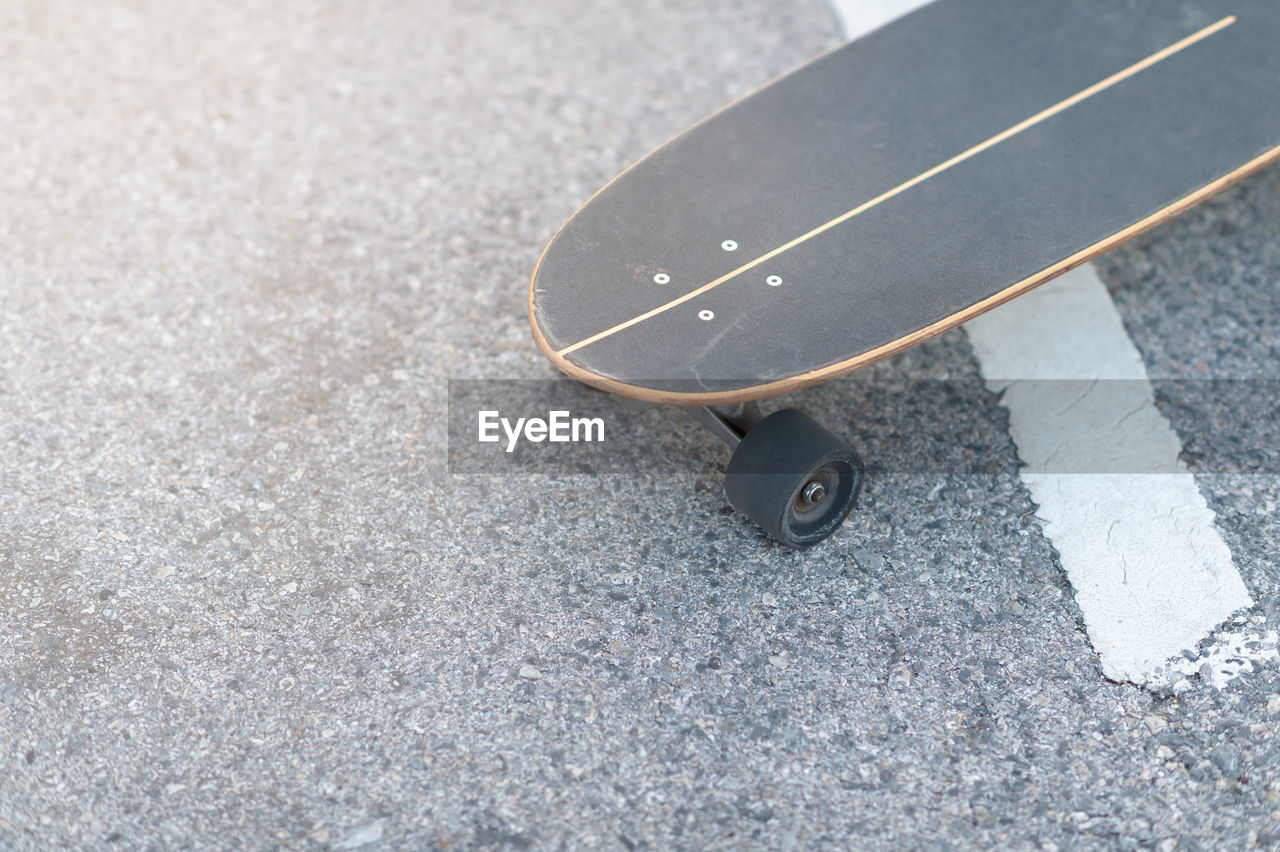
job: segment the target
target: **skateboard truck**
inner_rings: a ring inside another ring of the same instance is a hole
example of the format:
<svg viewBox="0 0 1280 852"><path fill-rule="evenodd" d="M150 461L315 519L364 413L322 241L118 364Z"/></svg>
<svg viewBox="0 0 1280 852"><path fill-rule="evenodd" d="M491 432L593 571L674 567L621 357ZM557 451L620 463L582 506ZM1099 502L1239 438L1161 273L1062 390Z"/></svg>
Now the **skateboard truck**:
<svg viewBox="0 0 1280 852"><path fill-rule="evenodd" d="M783 544L796 548L814 545L834 532L853 508L860 490L864 469L860 458L845 442L799 410L788 407L764 416L755 402L687 408L692 417L734 450L725 473L724 487L729 503Z"/></svg>
<svg viewBox="0 0 1280 852"><path fill-rule="evenodd" d="M696 420L715 436L723 441L732 449L736 449L745 434L764 418L756 402L752 402L707 406L692 406L685 409Z"/></svg>

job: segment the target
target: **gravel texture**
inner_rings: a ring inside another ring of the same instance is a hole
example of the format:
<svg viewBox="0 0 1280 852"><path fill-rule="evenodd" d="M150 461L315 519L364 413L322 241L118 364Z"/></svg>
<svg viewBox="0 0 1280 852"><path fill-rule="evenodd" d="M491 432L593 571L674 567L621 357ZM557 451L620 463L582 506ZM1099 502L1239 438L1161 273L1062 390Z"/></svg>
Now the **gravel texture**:
<svg viewBox="0 0 1280 852"><path fill-rule="evenodd" d="M928 384L929 394L887 394L852 377L795 395L795 402L852 439L871 464L862 506L834 539L805 554L777 549L722 502L723 450L680 416L643 412L628 435L689 456L685 471L624 476L451 476L446 469L447 380L551 377L527 332L526 277L556 226L617 170L712 109L837 42L835 21L822 3L294 3L17 0L0 18L0 398L0 849L847 848L1239 849L1280 844L1280 677L1273 669L1166 697L1102 679L1068 588L1019 480L1002 408L981 386L963 334L954 332L871 370L875 378ZM1280 179L1274 169L1106 259L1102 267L1154 376L1277 379ZM1277 483L1238 451L1274 413L1274 398L1252 393L1210 420L1171 384L1160 400L1190 449L1235 459L1235 472L1200 477L1262 614L1277 623Z"/></svg>

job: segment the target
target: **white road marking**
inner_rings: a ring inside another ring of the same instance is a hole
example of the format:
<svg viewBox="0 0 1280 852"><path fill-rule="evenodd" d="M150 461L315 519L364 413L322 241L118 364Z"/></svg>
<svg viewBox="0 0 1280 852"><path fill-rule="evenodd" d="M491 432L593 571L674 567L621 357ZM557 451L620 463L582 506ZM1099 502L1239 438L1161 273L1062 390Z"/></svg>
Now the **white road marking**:
<svg viewBox="0 0 1280 852"><path fill-rule="evenodd" d="M964 326L990 386L1004 392L1013 439L1027 468L1022 475L1075 592L1089 635L1107 678L1149 686L1185 687L1191 673L1218 687L1250 666L1249 659L1271 660L1276 654L1274 632L1228 633L1194 661L1183 657L1235 613L1253 605L1228 548L1213 525L1215 516L1178 458L1181 442L1157 408L1142 358L1125 331L1112 299L1090 266L1082 267ZM924 4L929 0L831 0L845 37L854 39ZM1267 638L1251 652L1242 636Z"/></svg>
<svg viewBox="0 0 1280 852"><path fill-rule="evenodd" d="M840 22L843 35L850 40L857 38L919 7L926 5L931 0L832 0L832 6Z"/></svg>
<svg viewBox="0 0 1280 852"><path fill-rule="evenodd" d="M1195 480L1178 459L1181 443L1157 408L1141 356L1127 335L1108 292L1090 266L1081 267L964 326L991 389L1003 391L1013 438L1025 467L1023 477L1071 584L1105 675L1115 680L1159 687L1171 681L1169 660L1197 646L1211 631L1252 602Z"/></svg>
<svg viewBox="0 0 1280 852"><path fill-rule="evenodd" d="M1200 681L1221 689L1230 681L1243 674L1252 673L1255 663L1270 664L1273 669L1280 660L1280 632L1265 628L1265 616L1244 617L1234 619L1232 625L1216 635L1213 643L1199 656L1194 659L1179 657L1170 664L1164 678L1170 680L1174 691L1181 692L1190 687L1189 676L1198 676Z"/></svg>

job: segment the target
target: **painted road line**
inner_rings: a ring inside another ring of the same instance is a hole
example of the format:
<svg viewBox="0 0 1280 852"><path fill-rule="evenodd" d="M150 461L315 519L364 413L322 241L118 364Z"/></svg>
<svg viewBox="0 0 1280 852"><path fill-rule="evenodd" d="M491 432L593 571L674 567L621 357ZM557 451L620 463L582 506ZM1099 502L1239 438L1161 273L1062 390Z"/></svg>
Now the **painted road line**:
<svg viewBox="0 0 1280 852"><path fill-rule="evenodd" d="M1152 686L1167 685L1177 674L1168 661L1199 645L1213 630L1252 603L1227 546L1214 526L1215 516L1178 457L1181 447L1175 432L1158 410L1141 356L1129 338L1107 290L1090 266L1084 266L964 326L990 388L1000 392L1010 415L1010 432L1025 466L1023 478L1071 584L1104 673L1112 679Z"/></svg>
<svg viewBox="0 0 1280 852"><path fill-rule="evenodd" d="M932 0L833 0L831 4L841 26L841 31L846 39L851 40L862 36L898 17L926 4Z"/></svg>
<svg viewBox="0 0 1280 852"><path fill-rule="evenodd" d="M1280 662L1280 632L1266 628L1266 616L1256 615L1251 617L1242 615L1235 618L1232 623L1216 634L1212 643L1197 658L1177 657L1169 663L1167 673L1160 673L1177 689L1179 685L1190 685L1190 677L1194 675L1202 682L1220 689L1237 677L1254 672L1255 663L1274 669Z"/></svg>

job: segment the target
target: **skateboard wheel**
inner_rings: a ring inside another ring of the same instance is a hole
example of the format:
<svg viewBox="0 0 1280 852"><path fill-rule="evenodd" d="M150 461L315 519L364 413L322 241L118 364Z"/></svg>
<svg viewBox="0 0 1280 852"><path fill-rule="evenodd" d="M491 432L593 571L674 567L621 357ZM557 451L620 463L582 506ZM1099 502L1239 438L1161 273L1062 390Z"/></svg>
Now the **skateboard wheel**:
<svg viewBox="0 0 1280 852"><path fill-rule="evenodd" d="M780 543L793 547L808 547L826 538L839 527L856 502L863 476L863 466L858 456L845 442L797 409L784 409L767 416L747 432L732 455L725 475L725 491L730 504L748 517Z"/></svg>

